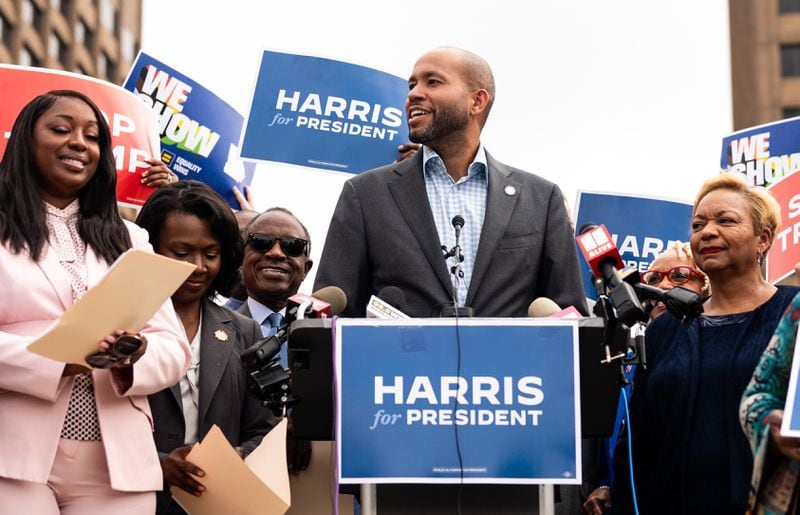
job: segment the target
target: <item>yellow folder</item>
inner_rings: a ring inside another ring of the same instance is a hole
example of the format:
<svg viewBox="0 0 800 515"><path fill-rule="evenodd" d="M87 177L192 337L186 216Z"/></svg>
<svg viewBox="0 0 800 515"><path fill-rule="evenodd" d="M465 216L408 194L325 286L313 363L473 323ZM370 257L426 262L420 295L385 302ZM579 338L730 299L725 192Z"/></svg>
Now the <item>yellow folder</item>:
<svg viewBox="0 0 800 515"><path fill-rule="evenodd" d="M198 498L176 487L171 487L172 495L190 515L213 515L226 514L249 515L283 515L289 508L291 499L286 457L286 437L287 423L285 418L264 437L261 444L243 461L216 425L211 428L203 440L193 447L185 459L201 468L206 475L196 478L206 489Z"/></svg>
<svg viewBox="0 0 800 515"><path fill-rule="evenodd" d="M28 346L30 351L60 362L87 365L84 357L97 350L98 342L119 328L131 333L140 331L161 306L166 302L195 269L195 265L137 249L131 249L122 254L107 272L105 276L81 298L69 307L48 331Z"/></svg>

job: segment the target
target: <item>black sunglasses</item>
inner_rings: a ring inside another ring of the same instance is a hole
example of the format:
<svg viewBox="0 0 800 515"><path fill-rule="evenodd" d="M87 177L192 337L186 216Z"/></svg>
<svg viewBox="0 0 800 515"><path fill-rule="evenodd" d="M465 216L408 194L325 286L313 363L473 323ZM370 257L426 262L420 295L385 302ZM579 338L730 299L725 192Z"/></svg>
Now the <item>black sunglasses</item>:
<svg viewBox="0 0 800 515"><path fill-rule="evenodd" d="M257 233L248 233L247 243L254 252L264 253L272 249L276 241L279 242L281 250L288 256L293 257L298 257L302 255L306 252L308 241L304 239L292 237L279 237Z"/></svg>

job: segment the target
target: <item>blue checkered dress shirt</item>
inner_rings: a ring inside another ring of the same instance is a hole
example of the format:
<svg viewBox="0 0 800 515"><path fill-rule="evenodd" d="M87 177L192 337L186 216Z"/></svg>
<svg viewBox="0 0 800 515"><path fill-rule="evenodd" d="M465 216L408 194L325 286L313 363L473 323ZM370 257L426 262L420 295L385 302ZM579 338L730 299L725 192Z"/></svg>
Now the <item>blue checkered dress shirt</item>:
<svg viewBox="0 0 800 515"><path fill-rule="evenodd" d="M474 160L470 165L466 176L455 182L446 170L443 161L436 152L423 145L424 177L427 195L441 244L449 250L455 245L455 231L452 224L452 218L459 214L464 218L465 223L460 235L460 244L464 258L462 265L464 276L458 286L458 304L464 307L471 278L485 214L488 185L487 163L484 149L481 144ZM447 259L448 272L455 263L455 257ZM451 279L455 286L455 277L451 275Z"/></svg>

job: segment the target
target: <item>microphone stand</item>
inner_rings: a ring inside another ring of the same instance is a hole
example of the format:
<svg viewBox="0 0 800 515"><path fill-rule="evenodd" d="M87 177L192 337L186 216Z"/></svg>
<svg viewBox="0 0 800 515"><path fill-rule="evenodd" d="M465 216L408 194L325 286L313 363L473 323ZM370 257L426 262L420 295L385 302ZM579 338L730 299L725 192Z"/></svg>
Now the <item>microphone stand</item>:
<svg viewBox="0 0 800 515"><path fill-rule="evenodd" d="M458 294L460 283L464 276L462 265L464 258L460 244L460 233L464 223L464 218L457 214L452 221L455 231L455 246L448 251L445 245L441 246L444 252L443 256L446 260L451 257L455 258L455 263L450 269L450 273L454 276L455 282L452 293L453 299L452 312L450 306L443 307L441 313L442 317L473 317L473 308L466 306L459 306L458 299Z"/></svg>

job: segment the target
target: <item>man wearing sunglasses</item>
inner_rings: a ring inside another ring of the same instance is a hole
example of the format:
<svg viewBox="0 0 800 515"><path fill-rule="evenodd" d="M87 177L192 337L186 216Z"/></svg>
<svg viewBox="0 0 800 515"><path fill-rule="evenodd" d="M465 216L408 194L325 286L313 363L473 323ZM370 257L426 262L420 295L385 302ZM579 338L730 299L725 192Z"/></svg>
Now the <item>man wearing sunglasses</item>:
<svg viewBox="0 0 800 515"><path fill-rule="evenodd" d="M242 278L249 297L237 311L259 322L265 337L274 334L283 324L288 298L295 294L313 265L312 261L309 257L310 247L310 239L307 229L291 212L283 208L276 207L269 209L252 219L244 229L245 248L242 270ZM284 345L281 351L281 362L284 367L289 366Z"/></svg>

